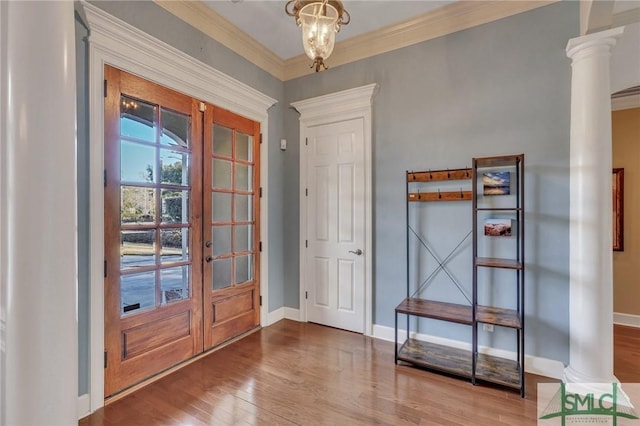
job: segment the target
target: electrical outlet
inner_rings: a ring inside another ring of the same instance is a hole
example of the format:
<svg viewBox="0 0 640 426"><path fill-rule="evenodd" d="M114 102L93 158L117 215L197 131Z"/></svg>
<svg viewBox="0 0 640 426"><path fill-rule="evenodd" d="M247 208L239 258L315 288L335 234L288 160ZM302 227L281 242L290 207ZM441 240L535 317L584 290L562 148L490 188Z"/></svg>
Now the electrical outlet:
<svg viewBox="0 0 640 426"><path fill-rule="evenodd" d="M494 330L494 325L492 324L483 324L483 331L489 332L493 332Z"/></svg>

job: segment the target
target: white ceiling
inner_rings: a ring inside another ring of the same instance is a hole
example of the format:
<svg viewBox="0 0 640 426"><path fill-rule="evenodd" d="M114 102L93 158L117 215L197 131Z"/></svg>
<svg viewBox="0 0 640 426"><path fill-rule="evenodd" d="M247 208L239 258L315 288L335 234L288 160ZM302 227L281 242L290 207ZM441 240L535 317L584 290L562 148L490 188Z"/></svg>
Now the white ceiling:
<svg viewBox="0 0 640 426"><path fill-rule="evenodd" d="M293 18L285 14L285 0L205 0L207 5L248 34L282 59L288 59L303 53L301 33ZM347 0L342 2L351 16L351 23L343 27L336 37L337 42L421 15L454 1L418 0Z"/></svg>

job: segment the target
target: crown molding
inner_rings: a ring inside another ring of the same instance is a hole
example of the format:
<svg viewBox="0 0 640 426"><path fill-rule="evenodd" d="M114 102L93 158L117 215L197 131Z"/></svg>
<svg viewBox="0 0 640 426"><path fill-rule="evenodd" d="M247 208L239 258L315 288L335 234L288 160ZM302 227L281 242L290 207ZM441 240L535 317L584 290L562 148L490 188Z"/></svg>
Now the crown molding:
<svg viewBox="0 0 640 426"><path fill-rule="evenodd" d="M336 43L334 51L327 62L330 67L342 65L453 33L555 3L561 0L530 0L526 1L459 1L424 14L383 28ZM158 5L235 52L280 80L285 81L313 73L310 67L311 60L304 54L285 60L280 58L257 41L200 1L178 0L153 0Z"/></svg>
<svg viewBox="0 0 640 426"><path fill-rule="evenodd" d="M153 0L156 4L241 56L280 80L284 80L285 61L279 57L238 27L216 12L201 1L183 0Z"/></svg>
<svg viewBox="0 0 640 426"><path fill-rule="evenodd" d="M612 25L613 27L629 25L640 21L640 8L634 8L636 9L631 9L624 12L621 12L613 15L613 21Z"/></svg>
<svg viewBox="0 0 640 426"><path fill-rule="evenodd" d="M613 98L611 102L611 107L612 111L616 111L623 110L627 109L640 108L640 94L633 95L617 98Z"/></svg>

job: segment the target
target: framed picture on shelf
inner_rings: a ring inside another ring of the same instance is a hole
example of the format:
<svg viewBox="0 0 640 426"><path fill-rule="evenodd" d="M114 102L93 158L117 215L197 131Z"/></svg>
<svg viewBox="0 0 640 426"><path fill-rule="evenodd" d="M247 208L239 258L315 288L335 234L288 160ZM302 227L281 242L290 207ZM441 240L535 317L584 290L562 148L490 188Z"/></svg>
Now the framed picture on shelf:
<svg viewBox="0 0 640 426"><path fill-rule="evenodd" d="M497 218L488 218L484 220L484 235L489 236L512 236L512 223L511 219Z"/></svg>
<svg viewBox="0 0 640 426"><path fill-rule="evenodd" d="M623 211L624 203L623 205L624 183L624 168L614 168L612 178L612 201L613 211L612 222L613 244L613 251L623 251Z"/></svg>
<svg viewBox="0 0 640 426"><path fill-rule="evenodd" d="M482 181L483 183L483 195L510 195L510 172L506 172L491 172L483 173Z"/></svg>

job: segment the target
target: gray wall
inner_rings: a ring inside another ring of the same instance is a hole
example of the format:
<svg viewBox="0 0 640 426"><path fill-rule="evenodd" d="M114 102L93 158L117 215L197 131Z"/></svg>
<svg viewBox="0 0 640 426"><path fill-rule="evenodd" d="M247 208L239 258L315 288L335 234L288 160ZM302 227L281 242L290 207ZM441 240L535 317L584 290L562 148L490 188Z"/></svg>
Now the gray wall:
<svg viewBox="0 0 640 426"><path fill-rule="evenodd" d="M569 164L570 64L564 52L567 40L579 34L578 2L562 2L519 15L312 75L285 82L285 103L372 83L380 85L373 107L374 293L374 324L393 327L394 306L405 296L406 274L404 171L469 167L472 157L522 153L526 154L526 335L526 353L568 362L569 218ZM291 148L286 152L285 168L288 178L285 183L284 204L289 206L286 213L284 250L285 306L298 307L298 186L299 126L297 112L288 109L285 115L285 133ZM450 230L461 227L454 215L443 214L440 229L428 236L431 241L448 241ZM463 332L447 324L440 324L422 332L456 337ZM496 346L512 349L512 340L497 332L492 338Z"/></svg>

